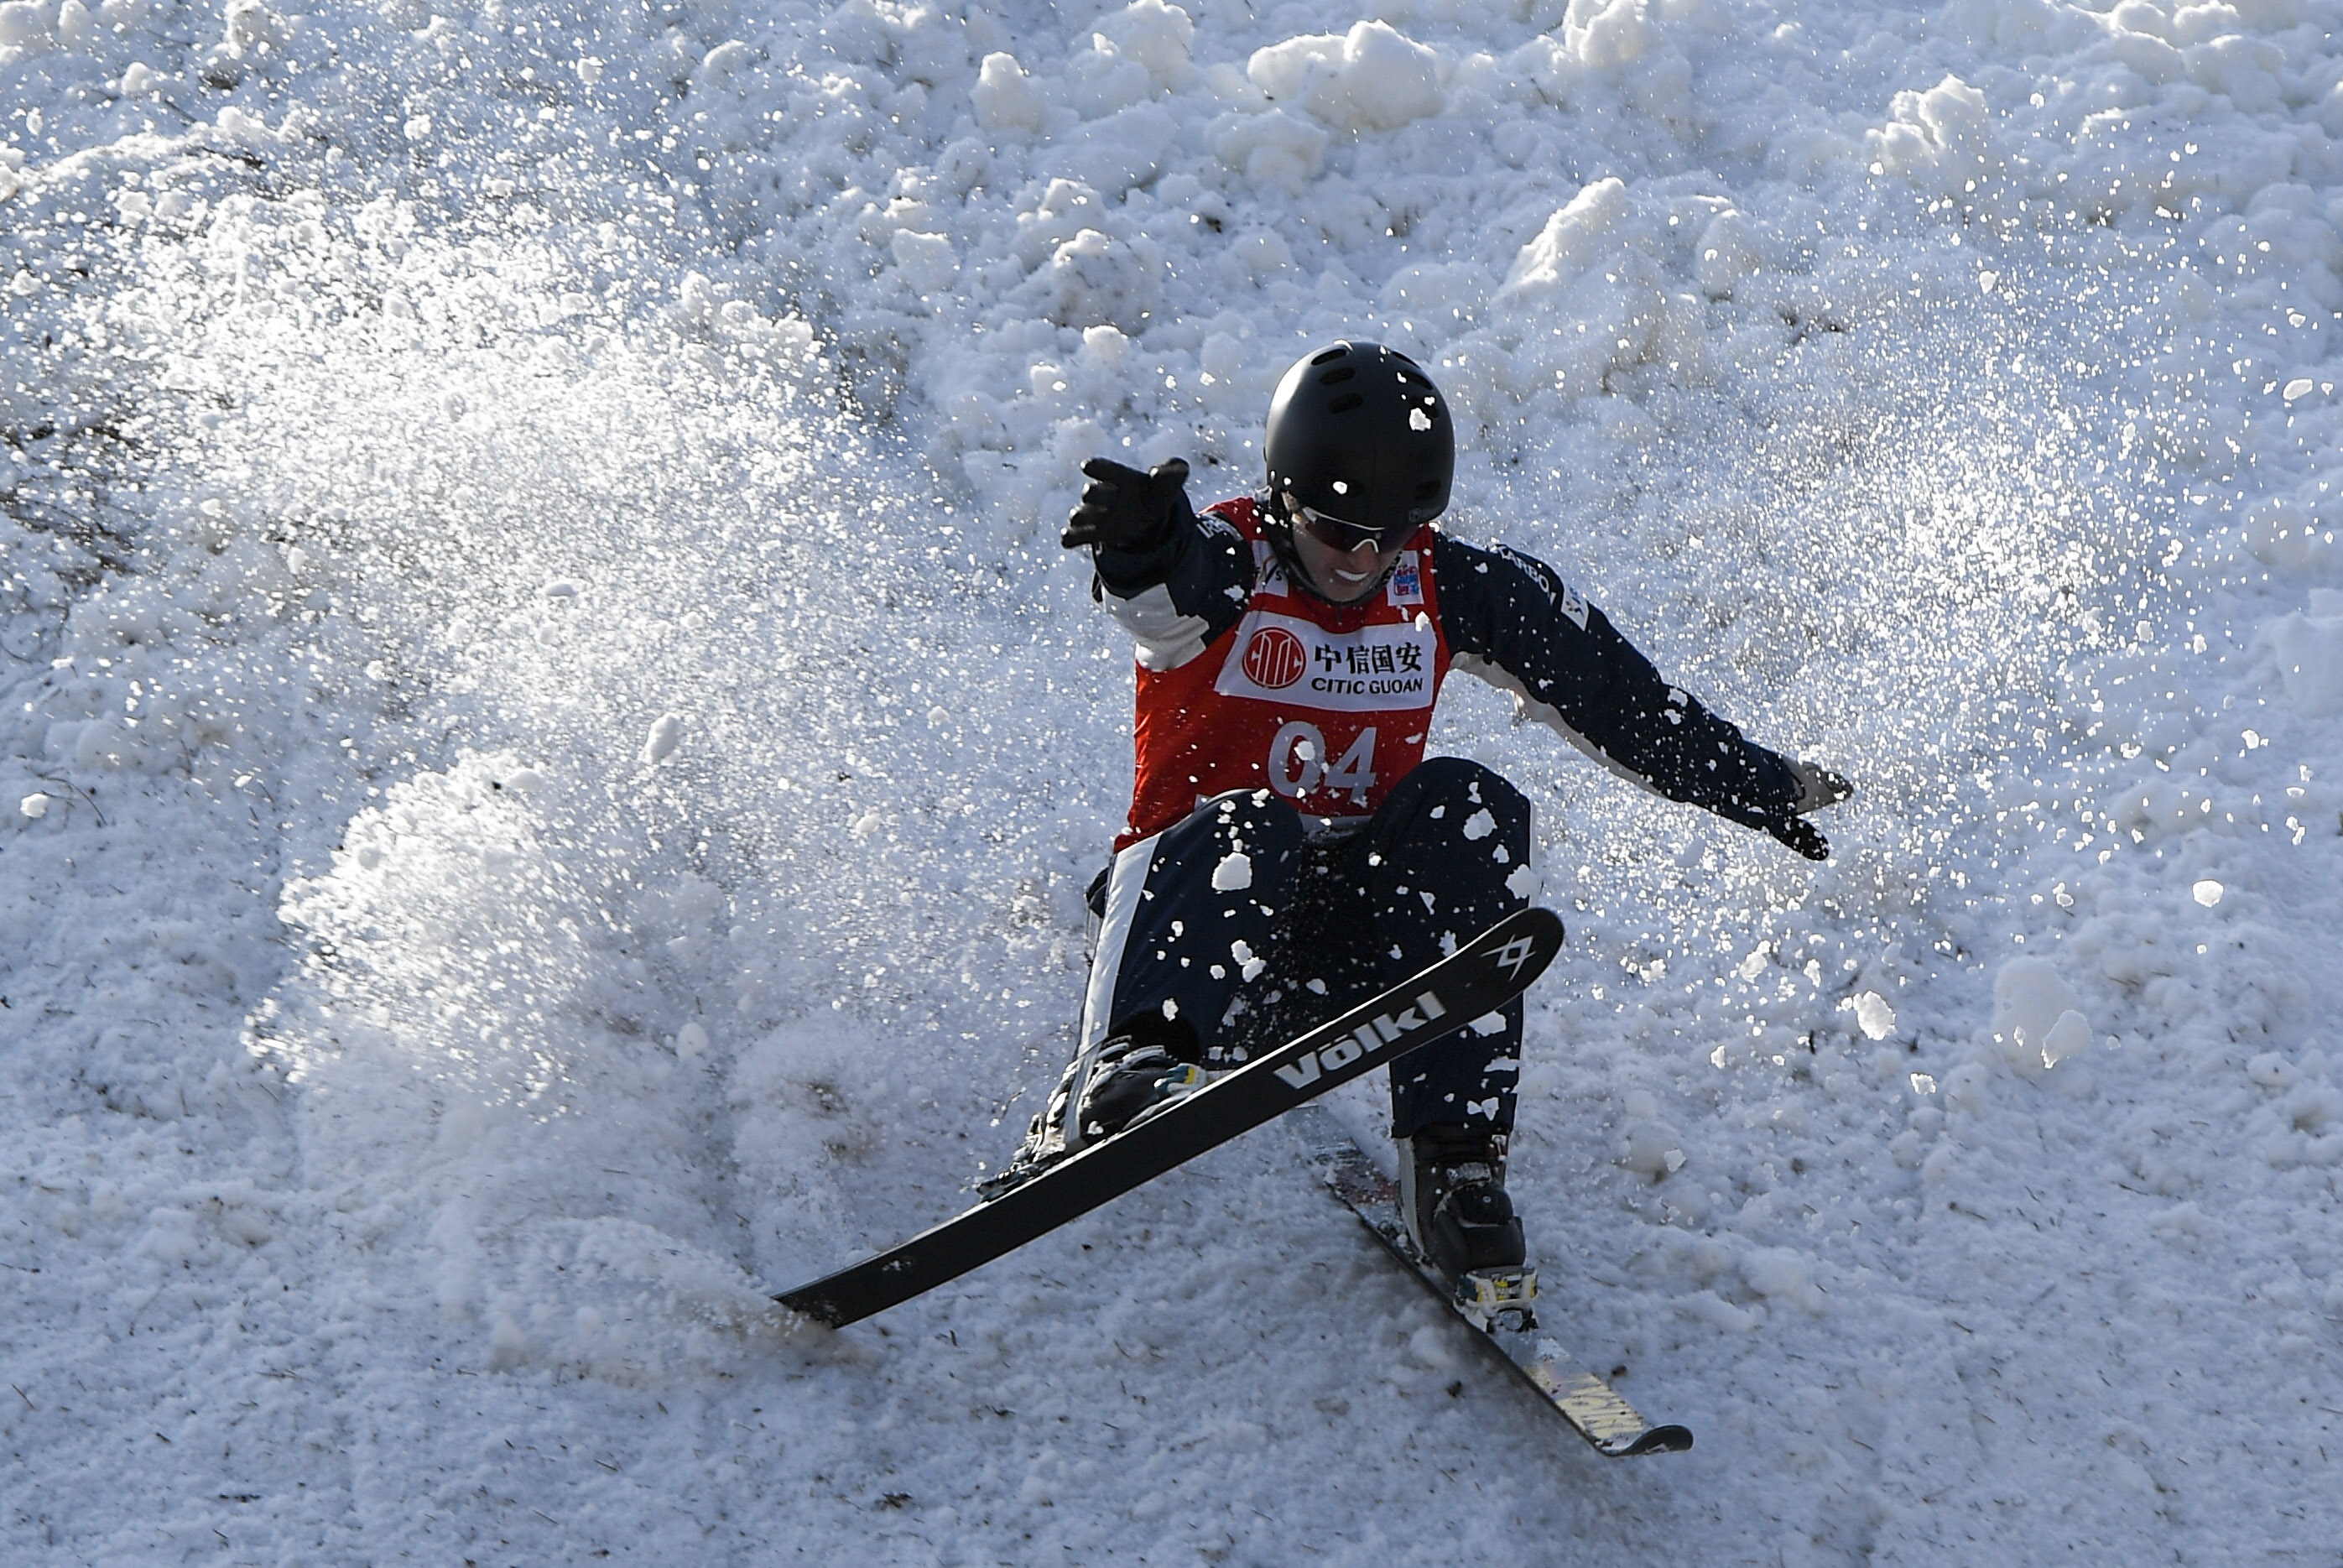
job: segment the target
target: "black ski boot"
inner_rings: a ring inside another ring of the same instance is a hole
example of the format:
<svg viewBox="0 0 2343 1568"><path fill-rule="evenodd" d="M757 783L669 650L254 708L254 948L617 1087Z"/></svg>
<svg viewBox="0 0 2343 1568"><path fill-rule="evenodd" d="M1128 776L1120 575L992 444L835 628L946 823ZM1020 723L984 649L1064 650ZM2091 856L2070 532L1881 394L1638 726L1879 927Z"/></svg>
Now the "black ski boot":
<svg viewBox="0 0 2343 1568"><path fill-rule="evenodd" d="M998 1197L1082 1147L1120 1131L1202 1085L1212 1077L1203 1068L1181 1059L1182 1041L1161 1042L1122 1035L1107 1039L1069 1065L1051 1094L1045 1110L1032 1116L1021 1145L1003 1170L977 1182L979 1193L987 1198ZM1078 1137L1068 1137L1069 1126L1078 1130Z"/></svg>
<svg viewBox="0 0 2343 1568"><path fill-rule="evenodd" d="M1084 1144L1113 1135L1204 1084L1207 1076L1202 1066L1182 1059L1175 1045L1120 1035L1101 1042L1082 1086L1075 1111Z"/></svg>
<svg viewBox="0 0 2343 1568"><path fill-rule="evenodd" d="M1454 1283L1463 1284L1471 1274L1520 1273L1525 1260L1523 1231L1503 1185L1505 1135L1492 1129L1458 1125L1433 1125L1399 1141L1403 1212L1415 1245Z"/></svg>

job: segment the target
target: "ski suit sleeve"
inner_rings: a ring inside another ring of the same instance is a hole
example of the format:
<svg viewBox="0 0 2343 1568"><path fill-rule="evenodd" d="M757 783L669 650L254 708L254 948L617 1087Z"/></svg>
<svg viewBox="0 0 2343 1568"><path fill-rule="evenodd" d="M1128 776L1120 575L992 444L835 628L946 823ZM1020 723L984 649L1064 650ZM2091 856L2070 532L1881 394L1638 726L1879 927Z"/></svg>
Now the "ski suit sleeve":
<svg viewBox="0 0 2343 1568"><path fill-rule="evenodd" d="M1162 541L1137 550L1095 546L1093 593L1138 642L1137 660L1142 668L1159 671L1178 668L1201 655L1208 645L1240 618L1252 588L1252 552L1234 525L1211 511L1195 518L1183 507Z"/></svg>
<svg viewBox="0 0 2343 1568"><path fill-rule="evenodd" d="M1787 762L1674 686L1592 606L1539 561L1503 548L1484 549L1443 536L1433 547L1443 628L1452 648L1453 666L1513 693L1525 713L1544 722L1612 770L1658 794L1760 829L1793 815L1800 787Z"/></svg>

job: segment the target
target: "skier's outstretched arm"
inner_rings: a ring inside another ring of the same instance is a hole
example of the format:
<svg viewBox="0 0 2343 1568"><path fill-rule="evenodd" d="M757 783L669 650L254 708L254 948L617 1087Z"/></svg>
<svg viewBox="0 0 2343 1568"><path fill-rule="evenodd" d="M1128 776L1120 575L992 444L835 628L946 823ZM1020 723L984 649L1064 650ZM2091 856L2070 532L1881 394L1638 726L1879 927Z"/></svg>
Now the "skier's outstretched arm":
<svg viewBox="0 0 2343 1568"><path fill-rule="evenodd" d="M1458 668L1514 693L1525 709L1622 776L1669 799L1698 806L1769 834L1811 859L1828 857L1828 841L1804 816L1852 792L1843 777L1760 747L1682 689L1670 685L1599 609L1574 592L1545 564L1507 548L1483 548L1443 536L1434 548L1442 620Z"/></svg>
<svg viewBox="0 0 2343 1568"><path fill-rule="evenodd" d="M1197 517L1184 494L1189 465L1175 457L1145 473L1109 459L1094 457L1082 466L1088 481L1061 540L1066 548L1091 548L1095 572L1093 592L1139 643L1138 661L1148 669L1165 670L1188 663L1241 617L1252 583L1252 556L1238 530L1216 516Z"/></svg>

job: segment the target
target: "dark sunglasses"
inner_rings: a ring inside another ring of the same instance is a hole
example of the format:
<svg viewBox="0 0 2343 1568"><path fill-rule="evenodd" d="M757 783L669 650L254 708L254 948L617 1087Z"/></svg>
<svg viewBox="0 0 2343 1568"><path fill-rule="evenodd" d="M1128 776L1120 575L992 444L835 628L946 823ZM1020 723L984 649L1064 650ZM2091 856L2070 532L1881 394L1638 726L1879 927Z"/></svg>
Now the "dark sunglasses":
<svg viewBox="0 0 2343 1568"><path fill-rule="evenodd" d="M1377 528L1330 517L1307 507L1295 506L1291 508L1292 525L1320 543L1345 555L1355 551L1363 545L1372 544L1378 552L1396 550L1419 525L1405 523Z"/></svg>

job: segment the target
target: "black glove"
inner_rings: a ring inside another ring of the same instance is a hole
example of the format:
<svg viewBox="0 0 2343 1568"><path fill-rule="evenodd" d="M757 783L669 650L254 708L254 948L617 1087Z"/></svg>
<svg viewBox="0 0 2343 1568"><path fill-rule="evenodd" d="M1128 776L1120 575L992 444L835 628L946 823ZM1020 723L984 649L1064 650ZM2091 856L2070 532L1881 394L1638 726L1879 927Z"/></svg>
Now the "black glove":
<svg viewBox="0 0 2343 1568"><path fill-rule="evenodd" d="M1826 838L1805 818L1805 814L1830 806L1851 796L1855 787L1845 777L1813 763L1793 760L1787 762L1801 789L1799 795L1784 814L1764 823L1766 832L1808 859L1821 861L1829 859L1830 848Z"/></svg>
<svg viewBox="0 0 2343 1568"><path fill-rule="evenodd" d="M1843 776L1811 762L1791 761L1789 765L1800 786L1800 796L1790 809L1794 813L1803 815L1842 801L1854 792L1854 785Z"/></svg>
<svg viewBox="0 0 2343 1568"><path fill-rule="evenodd" d="M1178 516L1193 517L1183 494L1190 466L1182 459L1172 458L1146 473L1106 458L1091 458L1081 467L1088 478L1079 503L1071 511L1061 542L1066 549L1097 545L1123 549L1146 549L1162 542Z"/></svg>

